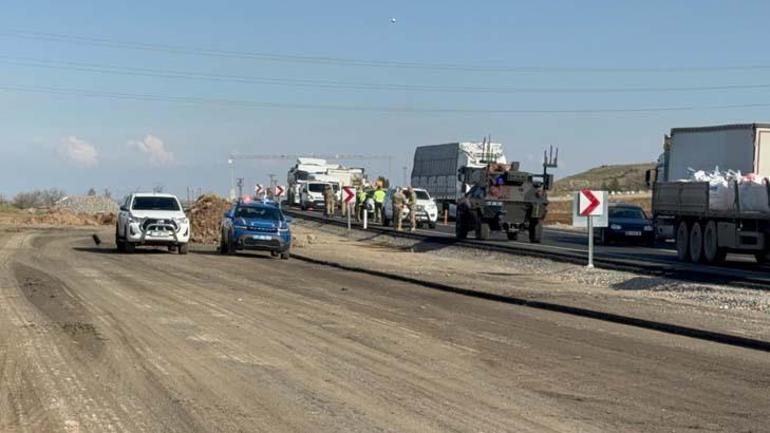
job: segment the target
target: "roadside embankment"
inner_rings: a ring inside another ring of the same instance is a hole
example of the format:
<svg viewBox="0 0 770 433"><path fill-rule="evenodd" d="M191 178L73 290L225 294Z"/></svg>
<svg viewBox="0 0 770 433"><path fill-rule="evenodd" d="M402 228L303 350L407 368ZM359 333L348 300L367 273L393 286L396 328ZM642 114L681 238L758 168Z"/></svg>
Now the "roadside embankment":
<svg viewBox="0 0 770 433"><path fill-rule="evenodd" d="M344 228L298 220L294 225L294 252L308 257L363 268L402 275L422 280L461 287L490 293L601 311L609 313L770 341L770 292L680 281L667 278L601 269L588 270L582 266L545 259L474 250L383 234L354 231L348 234Z"/></svg>

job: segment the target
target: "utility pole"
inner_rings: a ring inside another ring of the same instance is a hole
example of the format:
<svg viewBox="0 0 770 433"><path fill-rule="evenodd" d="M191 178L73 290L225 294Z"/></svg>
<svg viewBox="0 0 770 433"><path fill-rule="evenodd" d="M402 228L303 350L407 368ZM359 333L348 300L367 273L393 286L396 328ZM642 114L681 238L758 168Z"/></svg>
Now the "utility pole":
<svg viewBox="0 0 770 433"><path fill-rule="evenodd" d="M229 191L230 199L233 200L235 199L234 175L234 160L232 157L228 159L228 163L230 170L230 189Z"/></svg>
<svg viewBox="0 0 770 433"><path fill-rule="evenodd" d="M243 195L243 188L244 178L241 177L237 178L238 197L242 197Z"/></svg>
<svg viewBox="0 0 770 433"><path fill-rule="evenodd" d="M276 183L277 177L275 174L269 174L270 182L270 187L272 188L276 186L277 182Z"/></svg>

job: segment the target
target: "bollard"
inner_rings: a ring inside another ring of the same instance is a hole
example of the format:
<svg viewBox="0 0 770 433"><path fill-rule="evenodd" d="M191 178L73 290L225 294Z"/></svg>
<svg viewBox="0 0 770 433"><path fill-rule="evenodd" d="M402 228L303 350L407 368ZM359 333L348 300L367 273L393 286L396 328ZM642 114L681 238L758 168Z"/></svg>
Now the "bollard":
<svg viewBox="0 0 770 433"><path fill-rule="evenodd" d="M588 261L587 268L592 269L594 268L593 258L594 252L593 223L593 217L589 215L587 216L588 236Z"/></svg>
<svg viewBox="0 0 770 433"><path fill-rule="evenodd" d="M444 209L444 225L448 225L448 209Z"/></svg>

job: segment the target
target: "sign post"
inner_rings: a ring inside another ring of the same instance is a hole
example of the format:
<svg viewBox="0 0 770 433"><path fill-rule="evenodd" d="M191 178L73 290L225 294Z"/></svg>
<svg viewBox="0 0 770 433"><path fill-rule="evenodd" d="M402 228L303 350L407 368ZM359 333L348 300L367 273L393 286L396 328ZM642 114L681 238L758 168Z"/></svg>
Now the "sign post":
<svg viewBox="0 0 770 433"><path fill-rule="evenodd" d="M588 231L588 261L587 268L591 269L594 268L594 227L607 227L608 223L607 213L607 200L605 191L595 191L587 189L582 189L575 197L573 204L573 226L580 227L587 227Z"/></svg>
<svg viewBox="0 0 770 433"><path fill-rule="evenodd" d="M346 185L343 189L343 202L347 209L347 228L349 232L351 228L351 216L352 212L351 207L354 202L356 195L356 189Z"/></svg>

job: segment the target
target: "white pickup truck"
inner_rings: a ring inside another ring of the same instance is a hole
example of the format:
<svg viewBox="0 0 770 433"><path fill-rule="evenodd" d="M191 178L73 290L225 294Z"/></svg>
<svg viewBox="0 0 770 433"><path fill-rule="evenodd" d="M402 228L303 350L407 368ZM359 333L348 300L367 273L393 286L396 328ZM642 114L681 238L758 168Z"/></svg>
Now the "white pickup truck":
<svg viewBox="0 0 770 433"><path fill-rule="evenodd" d="M118 215L116 227L116 243L118 251L125 252L133 252L136 246L167 246L170 252L176 250L180 254L187 254L191 230L190 224L177 197L171 194L149 193L135 193L128 196L120 208Z"/></svg>

